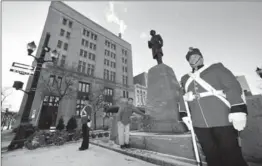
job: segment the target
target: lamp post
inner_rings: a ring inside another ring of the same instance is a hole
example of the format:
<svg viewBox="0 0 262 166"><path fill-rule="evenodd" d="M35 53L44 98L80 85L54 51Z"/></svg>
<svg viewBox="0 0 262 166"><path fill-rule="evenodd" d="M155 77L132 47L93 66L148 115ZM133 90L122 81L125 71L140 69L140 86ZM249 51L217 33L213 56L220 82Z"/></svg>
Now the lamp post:
<svg viewBox="0 0 262 166"><path fill-rule="evenodd" d="M42 65L46 62L54 62L57 60L58 56L58 52L55 50L51 52L51 56L52 60L45 60L45 57L46 53L50 52L50 47L49 49L48 44L50 39L50 35L48 32L45 37L44 43L39 57L32 55L32 53L36 50L36 46L34 42L31 42L27 44L28 57L29 56L35 57L34 58L37 63L37 64L32 80L31 86L28 91L26 91L22 90L23 84L22 82L16 81L15 82L13 86L13 87L26 93L28 97L27 98L24 109L23 109L21 121L18 127L18 129L14 138L8 147L9 151L10 150L23 147L23 143L25 140L27 136L29 136L30 129L32 126L30 123L29 115L30 115L32 104L34 99L35 93L38 83L40 76Z"/></svg>
<svg viewBox="0 0 262 166"><path fill-rule="evenodd" d="M42 67L42 65L46 62L54 62L57 60L58 54L56 50L55 50L51 52L51 56L52 60L45 60L45 57L46 53L50 52L50 48L48 46L50 35L51 34L47 33L45 39L41 52L41 53L39 57L37 57L31 54L36 50L36 46L34 42L30 42L27 46L28 56L32 56L35 60L37 63L36 69L34 74L33 76L32 83L30 89L30 90L27 94L28 96L22 115L21 123L26 123L29 121L29 117L32 105L34 99L35 93L38 83Z"/></svg>

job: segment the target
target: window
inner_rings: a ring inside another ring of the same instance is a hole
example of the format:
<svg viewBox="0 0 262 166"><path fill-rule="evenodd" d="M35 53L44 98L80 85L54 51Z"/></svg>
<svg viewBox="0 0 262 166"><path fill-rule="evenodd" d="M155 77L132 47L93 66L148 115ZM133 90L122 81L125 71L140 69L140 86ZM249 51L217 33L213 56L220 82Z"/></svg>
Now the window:
<svg viewBox="0 0 262 166"><path fill-rule="evenodd" d="M87 51L84 51L84 56L86 59L87 55Z"/></svg>
<svg viewBox="0 0 262 166"><path fill-rule="evenodd" d="M129 96L129 92L124 90L123 92L123 96L124 98L128 98Z"/></svg>
<svg viewBox="0 0 262 166"><path fill-rule="evenodd" d="M113 63L115 62L111 62L111 65L110 65L113 69Z"/></svg>
<svg viewBox="0 0 262 166"><path fill-rule="evenodd" d="M84 54L84 50L80 49L80 56L83 56Z"/></svg>
<svg viewBox="0 0 262 166"><path fill-rule="evenodd" d="M110 76L109 75L109 70L105 69L104 70L104 79L109 80Z"/></svg>
<svg viewBox="0 0 262 166"><path fill-rule="evenodd" d="M104 59L104 65L106 65L106 59Z"/></svg>
<svg viewBox="0 0 262 166"><path fill-rule="evenodd" d="M93 43L90 43L90 49L94 48L93 47Z"/></svg>
<svg viewBox="0 0 262 166"><path fill-rule="evenodd" d="M122 78L123 84L126 85L128 84L128 77L123 75Z"/></svg>
<svg viewBox="0 0 262 166"><path fill-rule="evenodd" d="M122 63L124 63L124 57L122 57Z"/></svg>
<svg viewBox="0 0 262 166"><path fill-rule="evenodd" d="M54 75L50 75L48 84L49 86L53 86L55 77Z"/></svg>
<svg viewBox="0 0 262 166"><path fill-rule="evenodd" d="M88 37L89 37L90 32L88 30L86 33L87 38Z"/></svg>
<svg viewBox="0 0 262 166"><path fill-rule="evenodd" d="M83 47L85 44L85 40L83 38L81 43Z"/></svg>
<svg viewBox="0 0 262 166"><path fill-rule="evenodd" d="M85 47L89 48L88 47L88 45L89 43L86 39L85 42Z"/></svg>
<svg viewBox="0 0 262 166"><path fill-rule="evenodd" d="M78 66L77 72L78 70L78 72L82 71L82 70L83 65L82 67L83 63L82 61L79 61Z"/></svg>
<svg viewBox="0 0 262 166"><path fill-rule="evenodd" d="M63 43L62 41L58 40L57 47L57 48L61 48Z"/></svg>
<svg viewBox="0 0 262 166"><path fill-rule="evenodd" d="M64 50L67 51L68 49L68 43L64 43Z"/></svg>
<svg viewBox="0 0 262 166"><path fill-rule="evenodd" d="M96 50L96 44L94 44L93 49L94 50Z"/></svg>
<svg viewBox="0 0 262 166"><path fill-rule="evenodd" d="M110 62L108 59L107 62L107 66L111 65L109 64Z"/></svg>
<svg viewBox="0 0 262 166"><path fill-rule="evenodd" d="M90 90L90 84L88 83L83 82L79 82L78 85L78 91L88 93Z"/></svg>
<svg viewBox="0 0 262 166"><path fill-rule="evenodd" d="M125 72L127 72L127 67L125 67Z"/></svg>
<svg viewBox="0 0 262 166"><path fill-rule="evenodd" d="M105 50L104 53L104 55L107 55L107 50Z"/></svg>
<svg viewBox="0 0 262 166"><path fill-rule="evenodd" d="M63 18L63 22L62 20L63 25L66 25L67 23L67 19Z"/></svg>
<svg viewBox="0 0 262 166"><path fill-rule="evenodd" d="M111 53L111 58L115 57L114 56L114 53L112 51Z"/></svg>
<svg viewBox="0 0 262 166"><path fill-rule="evenodd" d="M95 54L92 54L92 59L94 62L96 57Z"/></svg>
<svg viewBox="0 0 262 166"><path fill-rule="evenodd" d="M93 32L91 35L91 39L96 40L97 40L97 34L96 36Z"/></svg>
<svg viewBox="0 0 262 166"><path fill-rule="evenodd" d="M109 88L104 88L104 95L111 96L113 96L113 89Z"/></svg>
<svg viewBox="0 0 262 166"><path fill-rule="evenodd" d="M116 54L114 54L114 59L116 59Z"/></svg>
<svg viewBox="0 0 262 166"><path fill-rule="evenodd" d="M91 76L94 76L94 70L95 66L91 64L88 64L87 74Z"/></svg>
<svg viewBox="0 0 262 166"><path fill-rule="evenodd" d="M77 101L76 108L76 115L80 117L81 111L84 107L86 102L88 101L86 100L80 99L77 99L76 103Z"/></svg>
<svg viewBox="0 0 262 166"><path fill-rule="evenodd" d="M61 59L60 66L63 67L64 67L66 59L66 56L64 55L63 54Z"/></svg>
<svg viewBox="0 0 262 166"><path fill-rule="evenodd" d="M69 26L68 24L69 28L72 28L73 22L71 21L69 21Z"/></svg>
<svg viewBox="0 0 262 166"><path fill-rule="evenodd" d="M82 73L85 73L86 67L86 62L83 62Z"/></svg>
<svg viewBox="0 0 262 166"><path fill-rule="evenodd" d="M115 79L116 73L112 71L110 71L110 81L115 82Z"/></svg>
<svg viewBox="0 0 262 166"><path fill-rule="evenodd" d="M122 53L124 56L124 49L122 49Z"/></svg>
<svg viewBox="0 0 262 166"><path fill-rule="evenodd" d="M64 36L65 30L61 29L60 32L60 36Z"/></svg>
<svg viewBox="0 0 262 166"><path fill-rule="evenodd" d="M85 36L87 31L85 30L87 29L83 29L83 35Z"/></svg>
<svg viewBox="0 0 262 166"><path fill-rule="evenodd" d="M70 39L70 32L67 32L66 37L68 39Z"/></svg>
<svg viewBox="0 0 262 166"><path fill-rule="evenodd" d="M125 59L125 64L127 64L127 59Z"/></svg>
<svg viewBox="0 0 262 166"><path fill-rule="evenodd" d="M116 63L114 61L114 68L116 68Z"/></svg>
<svg viewBox="0 0 262 166"><path fill-rule="evenodd" d="M125 72L124 67L123 65L122 68L122 72Z"/></svg>
<svg viewBox="0 0 262 166"><path fill-rule="evenodd" d="M125 55L127 55L127 51L125 49Z"/></svg>
<svg viewBox="0 0 262 166"><path fill-rule="evenodd" d="M60 76L56 78L57 84L57 85L60 89L62 81L62 76L61 78Z"/></svg>

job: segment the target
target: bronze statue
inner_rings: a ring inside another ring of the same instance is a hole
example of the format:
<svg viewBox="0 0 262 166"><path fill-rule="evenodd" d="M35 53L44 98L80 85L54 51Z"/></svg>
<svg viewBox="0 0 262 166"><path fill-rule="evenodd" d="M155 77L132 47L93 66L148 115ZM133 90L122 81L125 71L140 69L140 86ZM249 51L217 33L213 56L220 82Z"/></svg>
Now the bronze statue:
<svg viewBox="0 0 262 166"><path fill-rule="evenodd" d="M148 41L148 47L153 50L152 51L153 59L156 59L158 64L162 64L163 62L162 63L163 50L162 52L163 42L162 38L158 33L156 36L156 32L155 30L151 30L150 33L151 37L152 36L150 41Z"/></svg>

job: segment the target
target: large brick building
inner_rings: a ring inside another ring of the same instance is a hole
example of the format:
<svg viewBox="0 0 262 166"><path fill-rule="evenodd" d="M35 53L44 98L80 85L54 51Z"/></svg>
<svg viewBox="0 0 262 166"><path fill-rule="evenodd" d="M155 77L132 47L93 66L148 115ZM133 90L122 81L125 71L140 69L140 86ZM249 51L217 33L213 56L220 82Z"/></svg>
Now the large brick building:
<svg viewBox="0 0 262 166"><path fill-rule="evenodd" d="M53 126L62 115L66 123L71 116L78 115L83 103L82 96L85 96L89 91L94 90L102 85L105 89L107 93L112 98L108 102L113 104L113 98L124 97L134 97L133 79L132 58L131 44L125 41L121 38L121 34L117 36L63 3L61 2L55 1L51 3L38 48L35 56L39 57L47 32L51 35L48 46L49 46L51 50L57 50L59 53L58 65L62 67L66 64L69 66L76 66L79 78L81 79L75 81L74 86L78 94L74 98L63 100L59 105L56 103L57 97L55 96L43 96L41 91L37 89L31 110L31 115L35 114L33 122L36 126L42 120L44 124L43 116L47 110L42 108L45 106L52 106L53 112L53 122ZM41 74L51 81L56 78L60 78L45 71L41 71ZM102 113L97 115L97 127L102 124ZM25 95L22 102L19 112L23 111L27 95ZM27 85L27 89L31 86L32 78L30 77Z"/></svg>

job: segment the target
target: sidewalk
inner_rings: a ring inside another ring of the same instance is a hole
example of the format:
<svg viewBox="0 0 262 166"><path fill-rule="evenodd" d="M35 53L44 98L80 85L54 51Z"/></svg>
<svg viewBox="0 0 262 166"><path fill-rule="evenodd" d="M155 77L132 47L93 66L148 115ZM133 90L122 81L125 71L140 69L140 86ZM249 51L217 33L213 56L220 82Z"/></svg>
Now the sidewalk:
<svg viewBox="0 0 262 166"><path fill-rule="evenodd" d="M108 143L107 140L91 140L90 143L94 145L95 145L111 150L122 154L140 159L145 161L151 163L158 165L165 166L195 166L198 164L194 161L196 160L193 160L186 158L164 154L151 151L144 150L131 148L132 149L126 149L124 150L119 148L118 145L112 143ZM207 166L206 163L203 163L203 166Z"/></svg>

